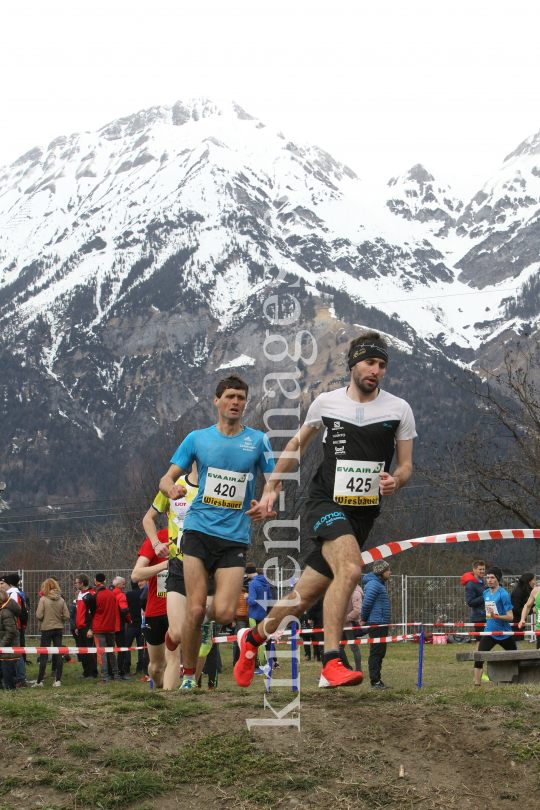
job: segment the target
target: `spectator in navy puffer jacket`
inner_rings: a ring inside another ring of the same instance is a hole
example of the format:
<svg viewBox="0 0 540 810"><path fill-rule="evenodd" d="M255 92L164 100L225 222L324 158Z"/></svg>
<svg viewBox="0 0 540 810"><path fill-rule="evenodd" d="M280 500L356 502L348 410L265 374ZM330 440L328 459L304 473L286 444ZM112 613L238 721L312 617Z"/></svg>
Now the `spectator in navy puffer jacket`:
<svg viewBox="0 0 540 810"><path fill-rule="evenodd" d="M263 569L256 569L254 565L246 565L246 574L249 580L249 592L246 600L249 606L249 614L250 623L250 627L255 626L265 618L271 606L272 595L269 582L263 574Z"/></svg>
<svg viewBox="0 0 540 810"><path fill-rule="evenodd" d="M383 625L378 627L374 627L369 630L369 637L374 638L388 636L388 625L391 619L391 610L386 585L391 573L389 564L384 560L378 560L373 565L372 572L363 577L364 593L361 614L362 624ZM368 666L371 684L371 689L384 690L390 688L381 681L382 662L386 654L386 641L371 645Z"/></svg>
<svg viewBox="0 0 540 810"><path fill-rule="evenodd" d="M467 604L471 610L471 622L485 624L487 620L486 616L484 594L486 587L484 580L486 568L485 560L478 559L473 561L472 567L474 571L465 573L461 578L461 584L465 586L465 596ZM485 627L477 627L473 629L476 632L482 631ZM490 680L485 673L482 673L482 680ZM477 651L478 649L481 637L477 636Z"/></svg>
<svg viewBox="0 0 540 810"><path fill-rule="evenodd" d="M478 623L486 623L486 617L484 595L486 587L484 582L485 570L485 561L478 559L473 562L473 571L465 573L461 579L461 584L465 586L465 595L467 604L471 609L471 622Z"/></svg>

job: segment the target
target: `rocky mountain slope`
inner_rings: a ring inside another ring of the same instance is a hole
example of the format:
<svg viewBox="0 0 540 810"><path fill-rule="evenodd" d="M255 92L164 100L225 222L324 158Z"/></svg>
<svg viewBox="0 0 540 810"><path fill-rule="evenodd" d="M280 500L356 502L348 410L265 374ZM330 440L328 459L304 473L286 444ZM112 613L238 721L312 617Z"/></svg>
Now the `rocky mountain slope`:
<svg viewBox="0 0 540 810"><path fill-rule="evenodd" d="M460 365L477 362L503 334L537 321L540 309L529 304L539 273L540 134L522 143L470 202L461 201L419 164L381 188L369 188L358 174L318 147L298 145L233 104L221 109L207 99L148 109L110 123L96 132L56 137L46 148L36 147L0 171L0 346L2 366L1 476L10 483L10 499L39 504L75 498L111 495L121 471L168 426L181 418L203 423L213 418L209 399L216 380L227 368L241 369L253 388L252 418L263 405L262 379L274 366L264 355L264 300L286 280L296 285L303 312L298 326L312 330L319 343L319 361L303 373L305 401L345 375L345 342L359 324L379 327L395 337L402 364L387 384L406 394L426 416L424 437L462 430L461 417L444 415L453 405L446 383Z"/></svg>

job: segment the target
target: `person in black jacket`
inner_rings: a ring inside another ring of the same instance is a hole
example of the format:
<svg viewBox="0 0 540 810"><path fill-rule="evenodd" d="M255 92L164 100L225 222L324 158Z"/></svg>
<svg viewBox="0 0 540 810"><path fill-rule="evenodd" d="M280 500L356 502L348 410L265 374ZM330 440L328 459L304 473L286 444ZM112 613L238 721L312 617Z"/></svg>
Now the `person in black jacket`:
<svg viewBox="0 0 540 810"><path fill-rule="evenodd" d="M521 620L523 609L527 602L533 590L536 586L536 579L535 574L531 572L522 574L511 593L511 599L513 608L514 622L516 623Z"/></svg>
<svg viewBox="0 0 540 810"><path fill-rule="evenodd" d="M323 606L324 596L321 596L306 612L307 621L310 628L322 628L323 624ZM313 659L316 661L321 661L323 648L322 645L317 644L313 644ZM313 642L317 641L322 642L324 637L323 632L319 632L310 634Z"/></svg>
<svg viewBox="0 0 540 810"><path fill-rule="evenodd" d="M126 646L133 646L144 647L144 637L142 629L141 598L142 589L146 586L147 582L144 580L137 583L131 582L131 590L125 593L131 619L131 624L126 627ZM143 673L143 649L139 649L137 657L136 673ZM131 661L131 652L126 652L125 667L126 674L130 675Z"/></svg>

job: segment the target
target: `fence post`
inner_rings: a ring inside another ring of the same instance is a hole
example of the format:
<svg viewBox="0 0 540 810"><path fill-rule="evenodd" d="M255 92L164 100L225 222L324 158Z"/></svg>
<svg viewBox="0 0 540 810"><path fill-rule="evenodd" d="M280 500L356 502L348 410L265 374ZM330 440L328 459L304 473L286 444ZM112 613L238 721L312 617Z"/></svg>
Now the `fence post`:
<svg viewBox="0 0 540 810"><path fill-rule="evenodd" d="M292 676L292 692L298 692L298 671L297 640L297 623L293 622L291 625L291 654ZM294 577L291 577L291 592L294 591L294 586L296 581Z"/></svg>
<svg viewBox="0 0 540 810"><path fill-rule="evenodd" d="M19 571L19 573L21 577L22 586L21 587L24 593L26 593L25 588L25 573L24 569L23 569Z"/></svg>
<svg viewBox="0 0 540 810"><path fill-rule="evenodd" d="M266 686L266 692L270 692L273 668L273 665L275 653L275 641L273 638L271 641L270 652L269 659L270 657L269 665L269 669L267 677Z"/></svg>
<svg viewBox="0 0 540 810"><path fill-rule="evenodd" d="M403 620L406 627L408 624L408 580L407 575L404 575L404 616Z"/></svg>
<svg viewBox="0 0 540 810"><path fill-rule="evenodd" d="M405 623L405 610L404 587L404 576L402 573L401 578L401 619L402 623Z"/></svg>
<svg viewBox="0 0 540 810"><path fill-rule="evenodd" d="M420 624L420 632L419 655L418 678L417 686L419 689L422 688L423 653L424 641L424 634L422 624Z"/></svg>

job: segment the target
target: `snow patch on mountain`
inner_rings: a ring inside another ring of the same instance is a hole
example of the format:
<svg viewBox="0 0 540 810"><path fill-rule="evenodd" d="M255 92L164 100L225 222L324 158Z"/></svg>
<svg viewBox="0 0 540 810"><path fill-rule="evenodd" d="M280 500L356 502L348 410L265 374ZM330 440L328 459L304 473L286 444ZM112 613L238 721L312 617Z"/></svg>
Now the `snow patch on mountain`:
<svg viewBox="0 0 540 810"><path fill-rule="evenodd" d="M256 359L243 354L235 359L227 363L222 364L216 368L216 371L243 367L254 366L256 362Z"/></svg>

